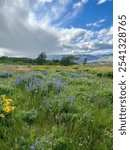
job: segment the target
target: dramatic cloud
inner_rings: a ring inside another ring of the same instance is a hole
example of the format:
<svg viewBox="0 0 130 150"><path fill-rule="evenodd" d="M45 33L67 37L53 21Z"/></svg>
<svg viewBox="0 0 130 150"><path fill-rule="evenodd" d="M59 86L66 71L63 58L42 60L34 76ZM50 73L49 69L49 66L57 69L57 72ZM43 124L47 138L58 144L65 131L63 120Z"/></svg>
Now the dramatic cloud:
<svg viewBox="0 0 130 150"><path fill-rule="evenodd" d="M48 54L63 54L67 53L71 54L82 53L96 53L100 52L107 53L112 51L112 27L98 31L90 31L85 29L70 27L72 28L66 28L62 27L62 24L73 18L79 12L72 7L76 4L71 0L60 0L56 3L52 0L10 0L4 0L0 2L0 56L6 55L9 56L17 56L36 57L40 52L44 51ZM87 0L81 0L79 5L83 5L87 3ZM99 24L103 23L106 20L99 20ZM73 8L68 11L68 6L70 6Z"/></svg>
<svg viewBox="0 0 130 150"><path fill-rule="evenodd" d="M98 51L106 53L111 53L112 51L112 44L113 27L111 27L107 29L103 29L98 32L94 32L81 29L73 28L68 30L64 30L65 34L65 36L62 36L61 41L63 50L66 52L71 52L73 54L77 54L84 53L88 54L93 53L98 54ZM62 31L61 33L63 34Z"/></svg>

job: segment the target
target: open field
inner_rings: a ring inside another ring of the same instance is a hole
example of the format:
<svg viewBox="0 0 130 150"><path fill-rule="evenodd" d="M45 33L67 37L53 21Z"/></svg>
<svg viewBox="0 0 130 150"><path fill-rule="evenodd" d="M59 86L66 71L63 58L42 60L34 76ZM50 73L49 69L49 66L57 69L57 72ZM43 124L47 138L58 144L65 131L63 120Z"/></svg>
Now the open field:
<svg viewBox="0 0 130 150"><path fill-rule="evenodd" d="M110 66L70 66L66 67L64 66L34 66L2 65L1 63L0 68L0 142L0 150L112 150L112 105L113 101L112 84L112 67Z"/></svg>

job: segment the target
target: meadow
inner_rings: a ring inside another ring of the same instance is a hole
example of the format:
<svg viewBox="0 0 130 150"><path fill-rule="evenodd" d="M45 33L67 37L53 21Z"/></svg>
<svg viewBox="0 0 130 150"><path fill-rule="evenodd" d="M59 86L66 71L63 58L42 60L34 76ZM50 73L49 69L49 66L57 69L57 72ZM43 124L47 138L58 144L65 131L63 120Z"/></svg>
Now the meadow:
<svg viewBox="0 0 130 150"><path fill-rule="evenodd" d="M113 120L112 116L113 104L112 75L112 66L101 65L89 66L80 66L76 65L70 66L29 66L7 65L1 65L0 66L0 150L112 150L112 128Z"/></svg>

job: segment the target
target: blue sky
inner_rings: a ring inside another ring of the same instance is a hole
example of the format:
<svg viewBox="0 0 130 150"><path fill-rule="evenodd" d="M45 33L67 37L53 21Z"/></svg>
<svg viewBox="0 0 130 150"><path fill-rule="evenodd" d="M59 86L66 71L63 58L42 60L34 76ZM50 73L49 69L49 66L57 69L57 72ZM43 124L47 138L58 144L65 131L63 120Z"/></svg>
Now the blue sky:
<svg viewBox="0 0 130 150"><path fill-rule="evenodd" d="M113 32L112 17L113 19L113 4L112 0L10 0L0 1L0 56L7 55L7 56L30 57L36 57L40 52L45 51L47 55L58 54L90 54L94 55L103 54L108 54L112 53L113 42L112 38Z"/></svg>
<svg viewBox="0 0 130 150"><path fill-rule="evenodd" d="M112 9L113 5L112 1L109 1L99 5L97 5L97 0L90 0L84 7L80 14L78 15L77 16L68 26L72 26L71 25L75 27L83 28L87 29L91 29L93 28L89 27L87 27L86 24L97 22L102 19L105 19L104 23L102 23L100 27L95 28L92 29L96 29L94 30L99 30L103 28L106 28L112 26L113 21L112 23L113 14Z"/></svg>

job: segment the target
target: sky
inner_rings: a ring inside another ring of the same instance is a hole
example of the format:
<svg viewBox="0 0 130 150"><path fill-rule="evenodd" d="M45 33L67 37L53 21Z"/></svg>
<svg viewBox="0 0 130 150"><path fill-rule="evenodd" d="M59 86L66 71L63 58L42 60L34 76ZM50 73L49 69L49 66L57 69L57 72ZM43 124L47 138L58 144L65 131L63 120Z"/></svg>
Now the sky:
<svg viewBox="0 0 130 150"><path fill-rule="evenodd" d="M79 55L86 54L94 55L105 54L112 54L113 42L113 0L0 0L0 56L21 57L28 57L33 58L37 57L39 53L44 52L48 55L67 54Z"/></svg>

